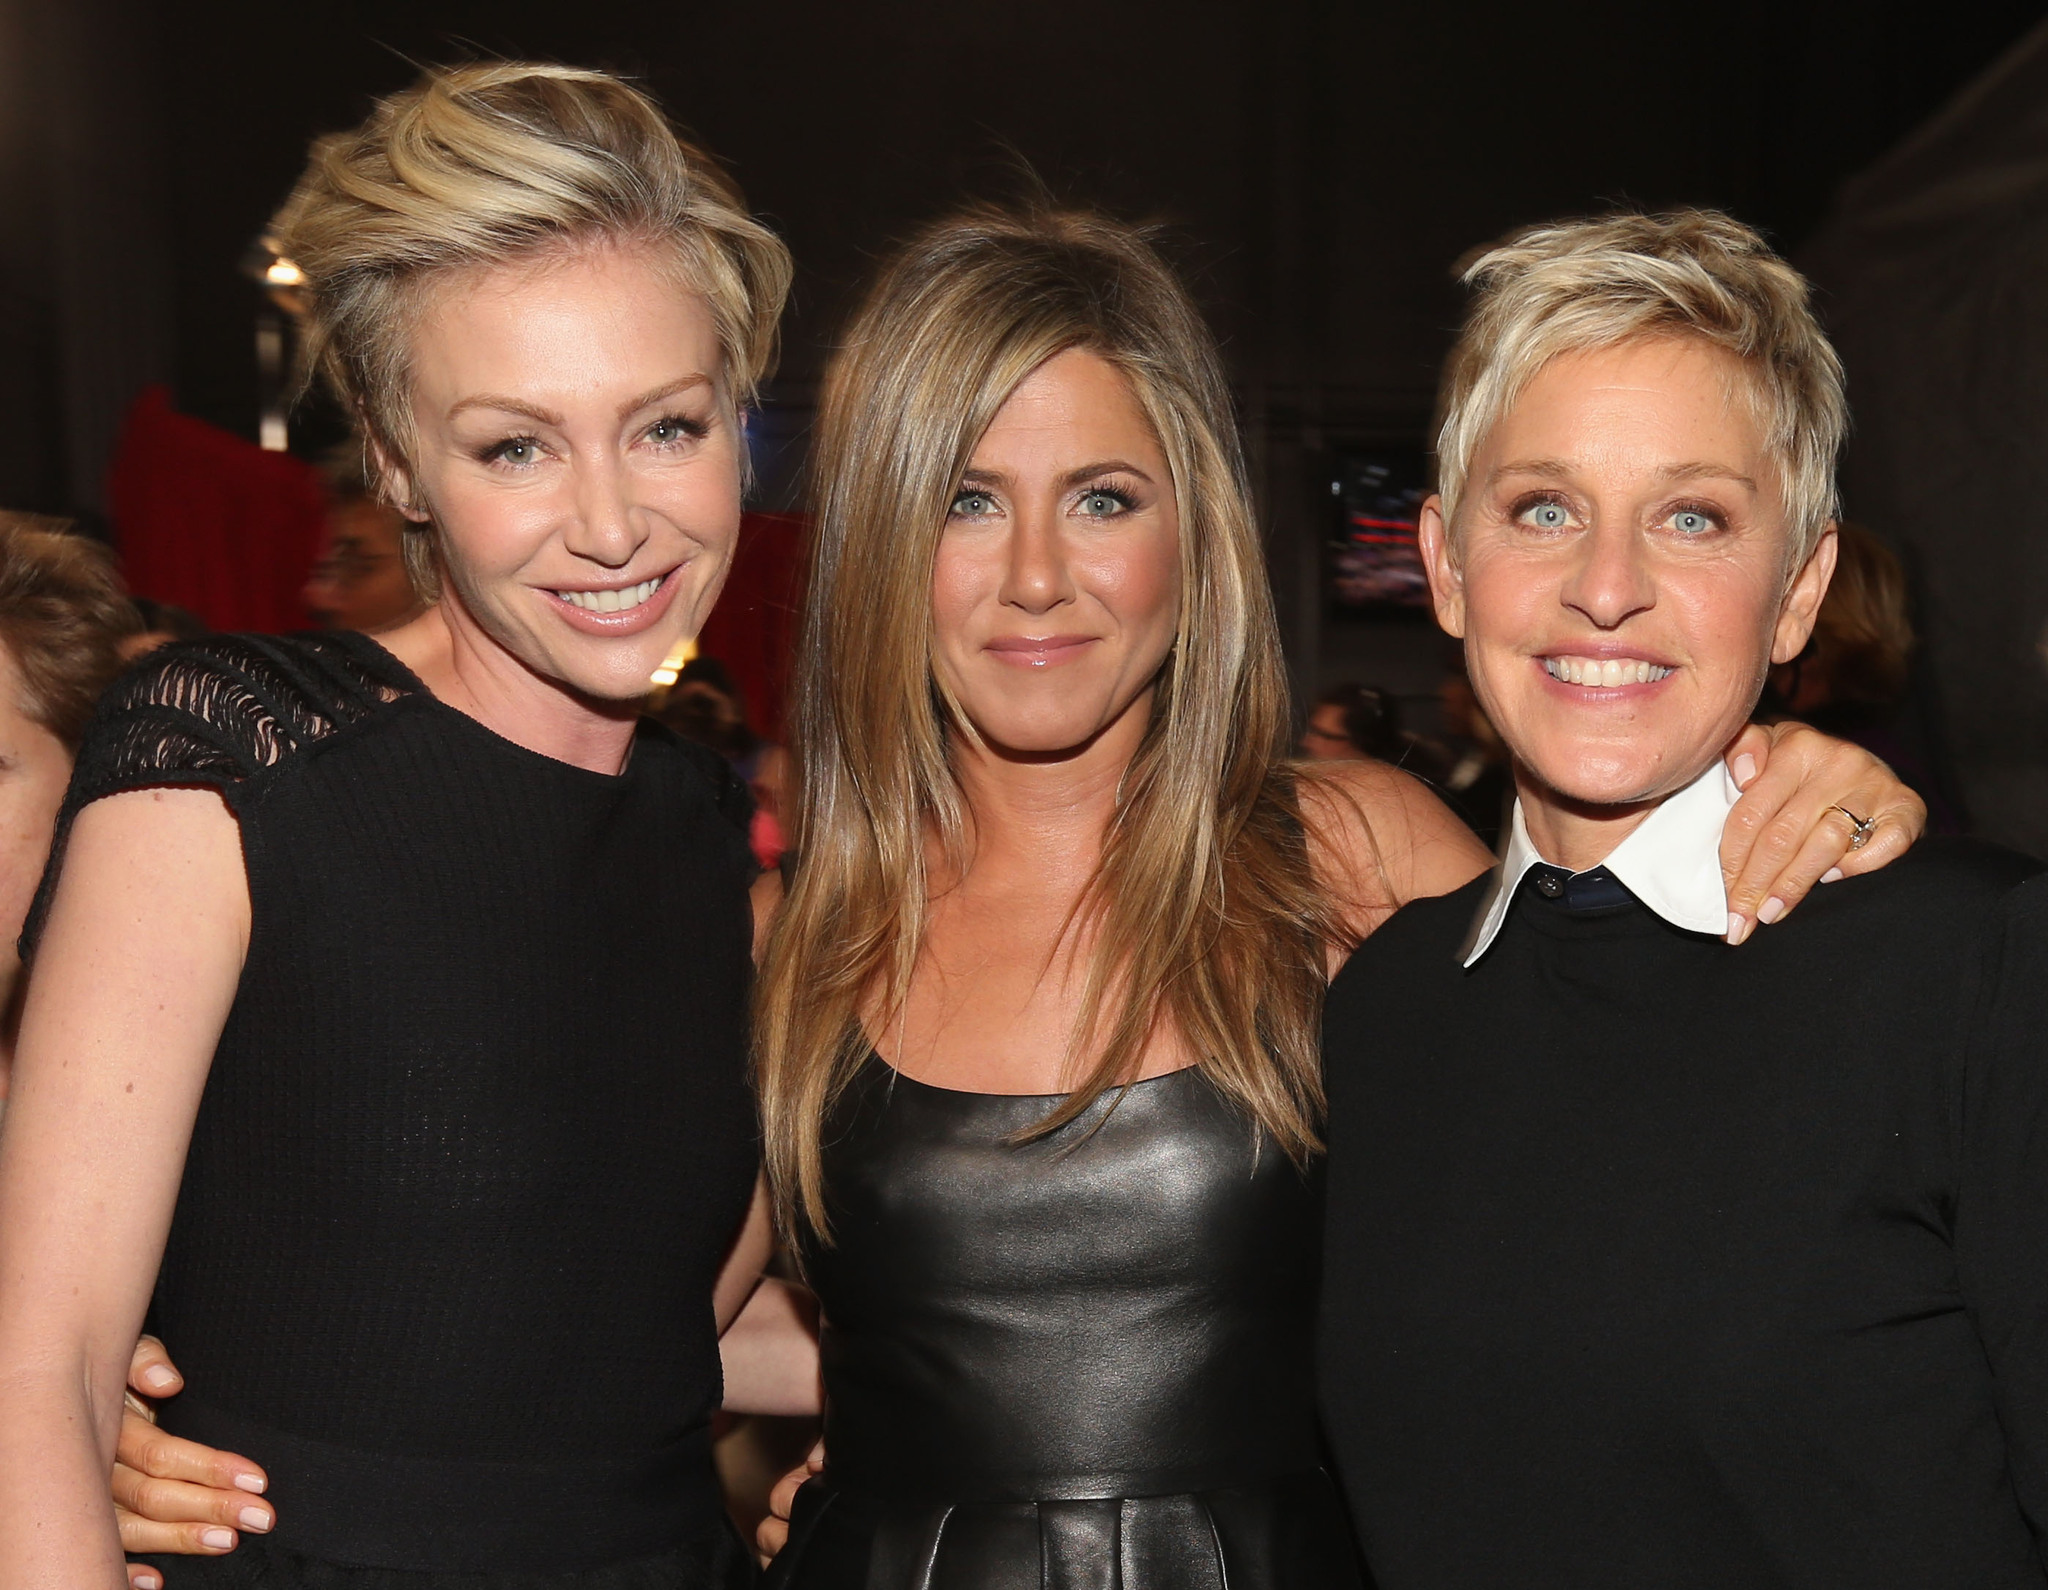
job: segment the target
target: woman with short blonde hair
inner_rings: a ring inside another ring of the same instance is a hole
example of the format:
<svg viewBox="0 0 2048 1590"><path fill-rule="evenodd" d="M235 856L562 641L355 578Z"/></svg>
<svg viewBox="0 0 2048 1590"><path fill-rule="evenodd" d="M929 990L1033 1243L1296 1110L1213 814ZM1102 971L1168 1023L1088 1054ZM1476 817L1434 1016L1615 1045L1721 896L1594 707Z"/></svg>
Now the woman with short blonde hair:
<svg viewBox="0 0 2048 1590"><path fill-rule="evenodd" d="M223 637L162 649L122 682L87 733L28 941L35 962L0 1170L0 1583L118 1586L123 1566L107 1487L128 1352L147 1307L186 1374L157 1447L226 1449L180 1480L240 1485L227 1499L119 1470L122 1501L170 1513L178 1584L686 1587L743 1585L753 1568L725 1518L707 1452L720 1393L719 1337L754 1291L767 1241L744 1066L750 935L745 795L723 764L638 717L650 673L701 624L725 577L739 523L744 410L769 364L789 263L711 158L678 137L641 91L601 72L493 62L436 72L381 103L361 129L321 141L274 234L308 279L310 350L367 433L381 489L408 519L411 566L438 601L380 636Z"/></svg>
<svg viewBox="0 0 2048 1590"><path fill-rule="evenodd" d="M2034 862L1985 846L1929 842L1884 871L1837 881L1735 951L1717 848L1737 794L1723 761L1769 674L1805 645L1835 566L1833 463L1844 425L1840 369L1793 269L1725 214L1615 216L1535 228L1484 254L1467 275L1475 293L1446 385L1443 491L1423 504L1420 533L1439 620L1462 641L1475 692L1515 759L1516 805L1500 866L1460 891L1406 907L1368 941L1331 985L1325 1021L1330 1186L1320 1360L1326 1428L1376 1582L1386 1590L1490 1590L1504 1583L1589 1590L1747 1585L2040 1586L2048 1504L2048 1289L2039 1257L2048 1240L2048 898ZM1814 829L1811 846L1862 857L1906 835L1848 795Z"/></svg>

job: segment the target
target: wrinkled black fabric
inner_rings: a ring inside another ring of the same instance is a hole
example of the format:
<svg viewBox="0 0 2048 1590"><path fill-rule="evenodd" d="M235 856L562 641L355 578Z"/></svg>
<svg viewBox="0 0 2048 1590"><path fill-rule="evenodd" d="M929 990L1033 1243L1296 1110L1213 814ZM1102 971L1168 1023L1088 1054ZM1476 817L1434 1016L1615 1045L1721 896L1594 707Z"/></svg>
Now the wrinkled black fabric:
<svg viewBox="0 0 2048 1590"><path fill-rule="evenodd" d="M62 824L88 802L132 788L185 785L215 788L239 821L253 926L242 975L205 1083L151 1313L186 1377L187 1391L163 1406L165 1428L229 1445L267 1468L279 1520L270 1550L402 1572L563 1573L658 1556L702 1535L720 1506L702 1444L722 1391L711 1291L755 1178L754 1116L744 1070L752 866L724 762L645 723L619 776L577 768L518 746L436 699L393 657L364 636L222 637L158 652L111 690L82 747Z"/></svg>
<svg viewBox="0 0 2048 1590"><path fill-rule="evenodd" d="M809 1246L805 1268L824 1305L828 1473L801 1493L789 1545L770 1575L785 1590L1272 1590L1340 1590L1359 1581L1336 1493L1320 1470L1311 1368L1321 1189L1192 1069L1130 1086L1048 1140L1018 1144L1054 1100L955 1092L915 1083L872 1059L829 1124L826 1167L833 1242Z"/></svg>

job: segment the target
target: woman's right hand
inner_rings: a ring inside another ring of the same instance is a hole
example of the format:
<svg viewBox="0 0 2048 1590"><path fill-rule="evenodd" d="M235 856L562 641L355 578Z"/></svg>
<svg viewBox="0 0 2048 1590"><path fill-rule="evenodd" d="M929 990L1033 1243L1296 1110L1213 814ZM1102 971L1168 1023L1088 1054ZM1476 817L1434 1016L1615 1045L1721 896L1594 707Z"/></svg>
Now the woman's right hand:
<svg viewBox="0 0 2048 1590"><path fill-rule="evenodd" d="M825 1447L821 1438L812 1448L804 1464L788 1472L779 1480L770 1493L768 1514L757 1528L756 1543L764 1564L780 1552L788 1542L790 1519L796 1495L805 1482L823 1470L825 1463Z"/></svg>
<svg viewBox="0 0 2048 1590"><path fill-rule="evenodd" d="M144 1335L135 1348L128 1375L129 1395L120 1432L112 1484L123 1552L220 1556L235 1548L241 1531L265 1533L275 1524L271 1506L254 1498L268 1486L263 1469L245 1458L170 1435L156 1427L151 1401L182 1390L183 1381L160 1341ZM127 1573L132 1590L162 1590L161 1576L146 1566L131 1564Z"/></svg>

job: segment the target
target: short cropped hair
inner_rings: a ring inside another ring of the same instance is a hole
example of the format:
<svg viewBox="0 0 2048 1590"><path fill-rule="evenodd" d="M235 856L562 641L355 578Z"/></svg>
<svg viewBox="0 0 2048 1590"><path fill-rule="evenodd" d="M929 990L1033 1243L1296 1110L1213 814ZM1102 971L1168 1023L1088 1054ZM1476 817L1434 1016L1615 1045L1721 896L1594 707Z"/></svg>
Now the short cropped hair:
<svg viewBox="0 0 2048 1590"><path fill-rule="evenodd" d="M120 642L140 629L139 619L123 588L110 553L99 544L58 528L63 522L0 510L0 643L5 645L23 682L22 710L76 753L101 693L123 668Z"/></svg>
<svg viewBox="0 0 2048 1590"><path fill-rule="evenodd" d="M381 100L361 127L315 141L303 178L272 222L271 241L303 274L308 313L302 348L306 377L317 367L393 463L411 464L410 336L422 289L451 268L505 263L580 244L612 242L656 247L673 255L683 283L707 303L724 356L726 397L737 408L749 406L774 363L778 322L791 279L792 263L779 238L749 215L739 190L710 155L681 137L646 93L608 73L550 65L493 62L430 70L416 85ZM408 567L431 588L431 574L408 537Z"/></svg>
<svg viewBox="0 0 2048 1590"><path fill-rule="evenodd" d="M1801 566L1838 512L1834 463L1848 424L1842 363L1811 310L1808 283L1753 230L1717 210L1685 210L1657 215L1630 213L1530 227L1480 254L1461 273L1474 295L1447 366L1437 431L1438 486L1447 522L1454 522L1472 460L1486 436L1542 368L1559 355L1605 349L1642 338L1670 336L1695 338L1735 355L1750 376L1750 398L1782 480L1794 568Z"/></svg>

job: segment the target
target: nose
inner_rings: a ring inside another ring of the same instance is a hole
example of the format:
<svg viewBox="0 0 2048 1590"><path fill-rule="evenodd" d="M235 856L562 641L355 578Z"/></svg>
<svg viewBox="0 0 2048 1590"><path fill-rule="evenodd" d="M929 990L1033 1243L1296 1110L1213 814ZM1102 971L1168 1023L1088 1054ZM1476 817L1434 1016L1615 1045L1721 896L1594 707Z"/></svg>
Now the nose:
<svg viewBox="0 0 2048 1590"><path fill-rule="evenodd" d="M626 472L621 460L583 458L575 469L570 524L562 540L571 552L611 569L624 568L647 538L643 515L636 512Z"/></svg>
<svg viewBox="0 0 2048 1590"><path fill-rule="evenodd" d="M1055 510L1033 507L1019 510L1012 521L1004 577L999 597L1004 604L1034 615L1046 613L1074 598L1074 586Z"/></svg>
<svg viewBox="0 0 2048 1590"><path fill-rule="evenodd" d="M1576 561L1565 582L1561 597L1564 605L1581 614L1598 629L1611 630L1655 605L1655 583L1647 561L1647 548L1628 523L1599 524L1578 542Z"/></svg>

